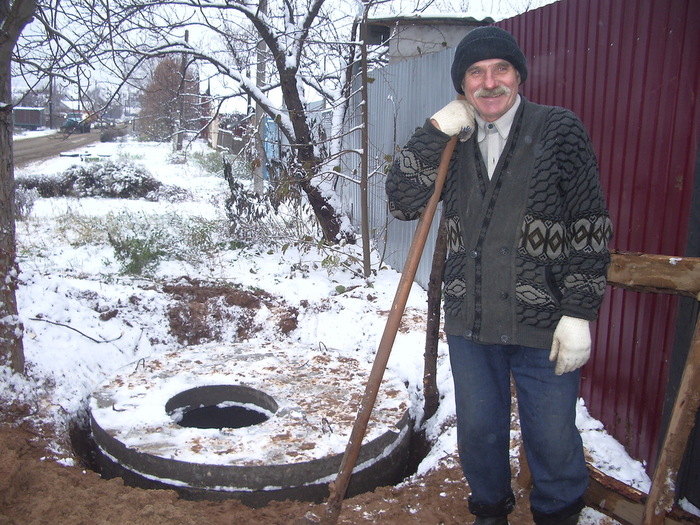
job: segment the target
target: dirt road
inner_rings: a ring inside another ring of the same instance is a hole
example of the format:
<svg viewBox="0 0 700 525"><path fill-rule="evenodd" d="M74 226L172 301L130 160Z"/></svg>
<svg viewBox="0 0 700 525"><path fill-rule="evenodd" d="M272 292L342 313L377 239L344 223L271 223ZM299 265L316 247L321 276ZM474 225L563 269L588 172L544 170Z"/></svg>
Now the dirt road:
<svg viewBox="0 0 700 525"><path fill-rule="evenodd" d="M67 135L59 132L50 135L14 140L13 145L14 163L15 167L20 167L33 162L56 156L63 152L75 150L98 141L100 136L100 130L94 130L89 133Z"/></svg>

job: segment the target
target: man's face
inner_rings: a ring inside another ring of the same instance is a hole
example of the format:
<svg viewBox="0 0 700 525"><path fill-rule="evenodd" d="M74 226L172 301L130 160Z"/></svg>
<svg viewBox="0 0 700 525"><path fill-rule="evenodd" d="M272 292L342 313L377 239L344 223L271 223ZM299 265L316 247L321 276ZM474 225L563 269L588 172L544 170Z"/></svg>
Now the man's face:
<svg viewBox="0 0 700 525"><path fill-rule="evenodd" d="M462 85L463 90L467 99L485 121L492 122L504 115L515 103L517 96L520 77L515 67L508 61L501 59L489 59L474 63L466 70Z"/></svg>

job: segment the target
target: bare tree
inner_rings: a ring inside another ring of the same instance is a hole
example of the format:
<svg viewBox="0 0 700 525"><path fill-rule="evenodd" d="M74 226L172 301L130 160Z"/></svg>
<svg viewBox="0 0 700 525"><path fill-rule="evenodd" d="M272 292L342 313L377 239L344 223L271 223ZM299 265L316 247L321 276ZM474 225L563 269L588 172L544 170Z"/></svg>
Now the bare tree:
<svg viewBox="0 0 700 525"><path fill-rule="evenodd" d="M242 96L276 123L284 140L285 185L296 184L303 190L318 219L324 240L331 242L354 239L354 234L343 214L334 190L338 175L343 143L343 125L351 96L352 77L358 72L360 45L358 20L381 0L342 2L332 0L278 0L261 3L256 0L229 0L225 2L202 2L198 0L175 0L165 3L148 0L43 0L37 8L37 20L16 53L16 72L31 80L49 74L57 82L72 82L81 100L98 83L113 82L112 93L131 82L146 62L156 57L174 55L198 62L202 80L214 79L214 107Z"/></svg>
<svg viewBox="0 0 700 525"><path fill-rule="evenodd" d="M357 15L362 4L333 3L326 8L327 0L293 0L269 2L265 11L257 1L201 2L197 0L177 0L165 4L151 0L129 0L78 2L68 8L68 4L50 0L60 16L48 9L40 9L38 16L51 45L51 52L37 60L29 51L35 46L26 46L17 63L48 72L60 62L73 72L63 77L75 80L78 92L84 94L100 77L113 79L116 88L127 83L143 64L153 58L171 54L198 62L204 80L211 77L220 86L218 104L244 96L275 122L284 138L286 157L283 161L287 185L293 183L302 189L314 211L326 242L350 241L355 237L338 205L334 190L342 146L342 122L350 100L351 81L358 54ZM30 36L40 39L39 32ZM189 31L190 39L182 38Z"/></svg>
<svg viewBox="0 0 700 525"><path fill-rule="evenodd" d="M140 135L148 140L163 141L171 139L176 136L181 137L182 131L186 131L188 122L198 122L199 112L199 80L191 72L187 72L182 76L182 65L177 63L173 56L159 59L148 84L142 92L139 125ZM181 144L181 140L175 140Z"/></svg>
<svg viewBox="0 0 700 525"><path fill-rule="evenodd" d="M35 10L35 0L0 0L0 364L8 364L16 372L24 372L24 357L22 341L23 328L19 319L16 299L19 271L16 261L16 233L14 219L14 196L15 192L13 170L12 137L13 130L12 109L11 64L12 54L20 35L25 27L31 20Z"/></svg>
<svg viewBox="0 0 700 525"><path fill-rule="evenodd" d="M263 10L257 0L228 0L224 1L174 0L165 3L153 0L0 0L0 83L2 87L0 114L0 326L1 357L19 371L23 369L22 336L15 296L18 272L15 248L12 148L11 77L21 80L28 89L48 83L61 89L68 85L90 111L98 114L119 96L120 92L142 84L146 64L155 59L171 56L197 62L202 81L210 80L219 86L215 107L240 97L256 105L277 124L284 139L285 184L297 184L309 199L326 242L354 241L354 235L334 193L343 154L362 155L362 151L343 152L343 134L356 132L343 127L352 94L353 78L358 72L360 18L383 0L340 2L333 0L269 0ZM104 96L96 108L90 96L98 85Z"/></svg>
<svg viewBox="0 0 700 525"><path fill-rule="evenodd" d="M354 233L345 227L342 212L337 207L333 191L341 147L341 124L349 103L352 70L357 58L357 26L353 12L343 22L337 15L338 4L332 4L334 16L324 10L325 0L271 3L261 10L259 2L237 1L212 9L186 0L178 5L200 8L207 32L222 37L228 44L226 61L193 46L193 54L214 67L217 74L228 78L235 87L228 96L244 93L265 113L276 122L288 145L285 163L287 183L291 180L302 188L315 212L325 240L333 242L354 237ZM315 109L307 102L309 92L324 104ZM268 64L268 70L262 74L260 65ZM274 101L273 92L279 93L280 101ZM325 108L326 121L320 107Z"/></svg>

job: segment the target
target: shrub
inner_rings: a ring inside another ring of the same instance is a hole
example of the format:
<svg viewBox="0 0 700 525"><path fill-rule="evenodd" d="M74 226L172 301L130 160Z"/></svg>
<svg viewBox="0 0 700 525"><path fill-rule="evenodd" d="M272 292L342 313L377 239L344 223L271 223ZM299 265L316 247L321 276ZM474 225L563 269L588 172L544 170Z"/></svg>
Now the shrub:
<svg viewBox="0 0 700 525"><path fill-rule="evenodd" d="M108 242L114 250L116 259L120 264L122 273L137 275L154 271L160 261L165 258L182 261L195 265L212 259L214 253L228 243L229 239L222 220L183 216L174 212L159 216L122 212L118 214L109 214L102 229L107 231Z"/></svg>
<svg viewBox="0 0 700 525"><path fill-rule="evenodd" d="M17 191L36 191L39 197L46 198L66 196L69 190L65 185L65 181L59 176L40 175L18 176L15 179Z"/></svg>
<svg viewBox="0 0 700 525"><path fill-rule="evenodd" d="M103 130L100 136L100 142L114 142L126 136L129 133L125 127L115 127Z"/></svg>
<svg viewBox="0 0 700 525"><path fill-rule="evenodd" d="M205 171L205 172L215 174L223 174L224 168L224 159L222 154L216 151L202 152L197 152L191 153L191 159Z"/></svg>
<svg viewBox="0 0 700 525"><path fill-rule="evenodd" d="M160 201L164 200L170 202L181 202L192 199L192 194L187 190L178 186L162 184L154 195L151 195L155 200Z"/></svg>
<svg viewBox="0 0 700 525"><path fill-rule="evenodd" d="M78 197L100 197L134 199L142 198L156 201L162 184L150 175L145 168L127 160L90 163L83 165L74 165L58 176L34 175L17 179L17 186L28 190L35 189L41 197L46 198L63 196Z"/></svg>
<svg viewBox="0 0 700 525"><path fill-rule="evenodd" d="M236 240L251 244L260 243L272 245L285 243L292 239L299 239L307 237L314 237L319 234L318 225L308 201L300 195L295 186L278 184L277 190L273 191L268 187L263 194L256 193L240 182L234 170L235 166L224 159L224 177L228 184L229 192L225 202L225 208L229 224L230 235Z"/></svg>
<svg viewBox="0 0 700 525"><path fill-rule="evenodd" d="M122 270L125 274L136 275L149 274L154 271L162 258L166 255L166 251L162 247L163 242L157 232L143 232L147 235L144 237L128 235L124 237L119 237L111 234L108 236L110 245L113 247L116 259L121 263Z"/></svg>
<svg viewBox="0 0 700 525"><path fill-rule="evenodd" d="M29 217L35 202L40 195L38 191L34 188L30 189L18 187L15 192L15 217L19 220L23 220Z"/></svg>
<svg viewBox="0 0 700 525"><path fill-rule="evenodd" d="M125 198L143 198L156 201L156 193L162 184L151 176L142 166L126 161L106 161L108 162L84 165L75 165L63 173L62 177L66 180L66 184L72 188L75 196L83 197L87 196L94 197Z"/></svg>

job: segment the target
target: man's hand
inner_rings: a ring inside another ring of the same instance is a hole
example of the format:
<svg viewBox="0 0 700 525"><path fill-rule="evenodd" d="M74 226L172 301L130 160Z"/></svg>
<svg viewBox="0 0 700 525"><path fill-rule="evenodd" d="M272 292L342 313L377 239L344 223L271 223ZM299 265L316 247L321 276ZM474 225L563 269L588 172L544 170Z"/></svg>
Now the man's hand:
<svg viewBox="0 0 700 525"><path fill-rule="evenodd" d="M552 346L549 358L550 361L556 361L555 374L560 375L577 369L581 367L588 361L591 351L591 339L589 321L582 319L566 316L562 316L558 323L554 333Z"/></svg>
<svg viewBox="0 0 700 525"><path fill-rule="evenodd" d="M459 134L460 141L465 141L469 139L475 130L475 126L474 111L471 105L463 97L452 101L436 113L431 118L433 124L446 134L452 136Z"/></svg>

